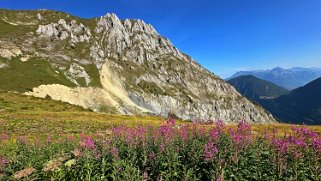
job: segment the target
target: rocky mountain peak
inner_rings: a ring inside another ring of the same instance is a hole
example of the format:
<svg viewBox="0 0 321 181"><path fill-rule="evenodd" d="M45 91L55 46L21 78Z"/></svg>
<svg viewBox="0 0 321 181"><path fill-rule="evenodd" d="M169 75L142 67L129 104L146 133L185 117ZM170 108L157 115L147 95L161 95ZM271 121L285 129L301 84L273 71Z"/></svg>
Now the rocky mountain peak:
<svg viewBox="0 0 321 181"><path fill-rule="evenodd" d="M227 122L236 122L242 119L246 119L250 122L269 122L274 121L273 117L259 106L255 105L242 96L230 85L201 66L194 60L177 49L167 38L163 37L150 25L141 20L121 20L114 14L107 14L97 19L83 19L62 13L58 13L54 11L36 12L29 11L24 14L32 13L38 24L30 26L30 28L23 27L26 31L17 37L11 36L15 43L11 46L22 52L18 55L22 57L28 56L48 61L51 68L55 70L48 77L53 76L54 80L59 77L57 81L45 81L25 94L41 97L49 96L53 99L64 101L98 111L102 111L126 114L150 114L167 116L169 114L174 114L180 118L192 120L196 118L217 119L222 119ZM20 31L20 25L10 25L4 24L12 29L16 28ZM5 60L5 67L10 67L10 62ZM5 21L12 22L12 20L8 17ZM21 16L12 16L19 20ZM42 18L37 18L39 12ZM13 52L9 55L16 56ZM41 79L46 80L46 76ZM13 10L12 14L17 13Z"/></svg>
<svg viewBox="0 0 321 181"><path fill-rule="evenodd" d="M156 35L156 36L159 35L155 29L151 24L147 24L142 20L139 19L133 20L126 19L124 20L123 21L118 18L116 14L112 13L107 13L106 15L101 17L98 22L98 29L96 29L96 32L99 33L102 31L102 28L108 29L113 28L125 29L128 33L132 33L136 32L137 33L142 32L147 34Z"/></svg>
<svg viewBox="0 0 321 181"><path fill-rule="evenodd" d="M123 28L122 22L120 20L116 15L117 14L109 13L104 16L102 16L99 20L97 24L96 33L100 33L101 32L105 29L106 30L108 30L112 28L114 29L119 28Z"/></svg>
<svg viewBox="0 0 321 181"><path fill-rule="evenodd" d="M106 56L111 57L115 59L129 60L135 61L140 64L143 64L145 60L150 61L155 61L157 57L164 55L172 55L178 58L183 59L188 59L178 50L177 50L169 40L159 35L155 29L150 24L146 24L143 20L132 20L126 19L122 21L114 14L108 14L103 16L98 20L97 25L95 29L96 35L98 39L97 43L98 49L104 49L104 52L107 52Z"/></svg>

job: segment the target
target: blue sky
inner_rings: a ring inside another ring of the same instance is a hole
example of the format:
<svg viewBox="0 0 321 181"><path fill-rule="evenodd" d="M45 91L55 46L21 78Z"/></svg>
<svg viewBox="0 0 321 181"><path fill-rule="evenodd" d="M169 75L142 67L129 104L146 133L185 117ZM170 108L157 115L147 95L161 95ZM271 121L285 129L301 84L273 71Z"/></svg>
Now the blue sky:
<svg viewBox="0 0 321 181"><path fill-rule="evenodd" d="M296 66L309 67L321 67L321 0L0 0L0 8L21 9L51 9L63 11L82 17L98 17L109 12L115 13L122 19L128 18L141 19L153 25L161 35L167 37L182 51L191 56L208 69L224 78L239 70L267 69L279 66L287 68Z"/></svg>

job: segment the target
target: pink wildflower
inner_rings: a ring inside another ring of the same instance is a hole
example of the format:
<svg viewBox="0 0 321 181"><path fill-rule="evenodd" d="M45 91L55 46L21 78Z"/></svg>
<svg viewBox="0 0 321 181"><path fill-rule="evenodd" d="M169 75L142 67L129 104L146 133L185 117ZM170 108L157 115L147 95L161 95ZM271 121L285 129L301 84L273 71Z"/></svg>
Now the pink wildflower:
<svg viewBox="0 0 321 181"><path fill-rule="evenodd" d="M81 137L80 144L81 146L87 149L94 150L96 149L96 145L94 141L91 137L86 135L82 133L80 137Z"/></svg>
<svg viewBox="0 0 321 181"><path fill-rule="evenodd" d="M114 158L117 159L119 158L119 152L117 148L116 147L112 147L111 149L111 153Z"/></svg>
<svg viewBox="0 0 321 181"><path fill-rule="evenodd" d="M172 125L173 127L176 123L174 119L172 118L170 118L166 121L167 125Z"/></svg>
<svg viewBox="0 0 321 181"><path fill-rule="evenodd" d="M3 166L4 166L10 162L4 157L1 157L0 155L0 167Z"/></svg>
<svg viewBox="0 0 321 181"><path fill-rule="evenodd" d="M28 141L26 137L25 136L21 136L17 138L17 142L21 144L26 145Z"/></svg>
<svg viewBox="0 0 321 181"><path fill-rule="evenodd" d="M52 143L52 139L51 136L48 136L46 140L46 144L48 144Z"/></svg>
<svg viewBox="0 0 321 181"><path fill-rule="evenodd" d="M218 149L216 147L213 143L207 143L206 145L205 143L204 150L204 157L206 161L212 161L214 159L214 155L218 153Z"/></svg>
<svg viewBox="0 0 321 181"><path fill-rule="evenodd" d="M272 142L274 146L281 154L285 154L288 150L290 143L287 139L283 140L279 139L274 139Z"/></svg>
<svg viewBox="0 0 321 181"><path fill-rule="evenodd" d="M222 176L218 176L216 179L216 181L223 181L223 177Z"/></svg>
<svg viewBox="0 0 321 181"><path fill-rule="evenodd" d="M236 132L234 129L230 128L228 131L233 141L237 146L242 148L243 147L250 143L251 139L251 129L250 124L249 124L242 120L238 125Z"/></svg>
<svg viewBox="0 0 321 181"><path fill-rule="evenodd" d="M153 152L149 153L149 159L153 161L157 160L156 159L156 154L152 151Z"/></svg>
<svg viewBox="0 0 321 181"><path fill-rule="evenodd" d="M165 146L162 142L162 145L161 143L159 148L161 152L165 150Z"/></svg>
<svg viewBox="0 0 321 181"><path fill-rule="evenodd" d="M9 139L9 135L6 133L4 133L0 135L0 141L5 141Z"/></svg>
<svg viewBox="0 0 321 181"><path fill-rule="evenodd" d="M181 127L180 130L180 134L183 141L186 141L188 138L187 132L187 128L185 125Z"/></svg>

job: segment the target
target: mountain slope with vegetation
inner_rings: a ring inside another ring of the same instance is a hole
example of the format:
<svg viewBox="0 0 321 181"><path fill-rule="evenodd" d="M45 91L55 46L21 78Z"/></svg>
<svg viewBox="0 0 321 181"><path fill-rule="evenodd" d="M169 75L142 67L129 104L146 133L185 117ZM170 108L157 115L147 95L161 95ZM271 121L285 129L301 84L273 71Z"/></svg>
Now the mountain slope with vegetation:
<svg viewBox="0 0 321 181"><path fill-rule="evenodd" d="M321 124L321 77L304 86L293 90L287 94L279 97L275 99L271 100L264 104L265 107L273 113L276 117L285 122L291 123L295 123L302 124L300 123L311 124Z"/></svg>
<svg viewBox="0 0 321 181"><path fill-rule="evenodd" d="M34 112L35 114L39 112L90 112L90 111L83 108L82 107L73 105L59 101L51 100L49 97L45 98L40 98L29 96L23 95L16 93L0 91L0 112L21 112L25 111L30 112Z"/></svg>
<svg viewBox="0 0 321 181"><path fill-rule="evenodd" d="M259 103L263 101L261 100L272 99L278 97L288 92L288 90L284 88L280 87L276 85L271 82L259 79L254 76L250 75L243 75L245 76L241 76L230 79L228 82L229 83L237 89L241 94L249 99Z"/></svg>
<svg viewBox="0 0 321 181"><path fill-rule="evenodd" d="M3 80L0 84L0 90L9 90L44 98L48 96L55 100L63 101L96 111L125 114L149 114L166 116L170 114L183 119L208 118L236 122L242 119L260 123L274 121L273 117L262 108L253 104L241 95L229 84L204 68L191 58L178 50L167 38L163 37L150 25L141 20L121 20L114 14L108 14L99 18L84 19L61 12L45 10L22 11L0 10L0 22L1 26L0 35L0 74Z"/></svg>

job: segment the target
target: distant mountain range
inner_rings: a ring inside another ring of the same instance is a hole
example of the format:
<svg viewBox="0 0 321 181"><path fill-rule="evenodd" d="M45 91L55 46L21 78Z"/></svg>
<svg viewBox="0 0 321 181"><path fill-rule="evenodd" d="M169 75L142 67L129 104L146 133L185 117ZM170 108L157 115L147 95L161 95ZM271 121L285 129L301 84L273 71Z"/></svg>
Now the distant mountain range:
<svg viewBox="0 0 321 181"><path fill-rule="evenodd" d="M288 90L282 87L278 86L271 82L263 80L251 75L244 75L228 80L228 84L229 83L237 89L241 94L249 99L259 103L263 102L262 101L262 100L271 99L278 97L283 94L287 93L289 91Z"/></svg>
<svg viewBox="0 0 321 181"><path fill-rule="evenodd" d="M308 83L320 77L321 75L321 68L306 68L296 67L288 69L280 68L281 67L276 67L276 68L269 70L264 70L246 71L242 71L235 73L232 77L228 78L228 80L243 75L252 75L258 78L269 81L281 87L283 87L287 89L294 89L303 86Z"/></svg>
<svg viewBox="0 0 321 181"><path fill-rule="evenodd" d="M229 80L228 82L233 86L244 96L251 100L256 102L260 104L273 114L279 121L288 123L305 124L321 124L321 77L303 86L288 92L285 88L280 87L276 85L271 82L260 79L251 75L247 75L245 76L240 76Z"/></svg>

